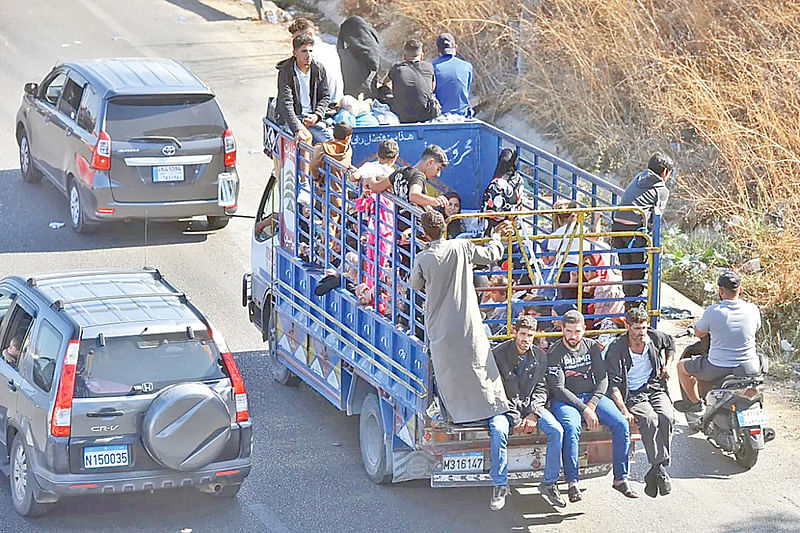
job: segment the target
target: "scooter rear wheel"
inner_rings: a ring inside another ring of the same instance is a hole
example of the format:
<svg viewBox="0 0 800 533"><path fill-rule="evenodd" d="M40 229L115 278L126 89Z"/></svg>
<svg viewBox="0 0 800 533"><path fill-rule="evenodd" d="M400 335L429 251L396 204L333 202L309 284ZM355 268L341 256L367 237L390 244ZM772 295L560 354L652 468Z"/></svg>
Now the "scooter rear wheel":
<svg viewBox="0 0 800 533"><path fill-rule="evenodd" d="M756 463L758 458L759 450L754 448L749 439L746 439L740 448L734 455L736 461L739 465L748 470L752 468Z"/></svg>

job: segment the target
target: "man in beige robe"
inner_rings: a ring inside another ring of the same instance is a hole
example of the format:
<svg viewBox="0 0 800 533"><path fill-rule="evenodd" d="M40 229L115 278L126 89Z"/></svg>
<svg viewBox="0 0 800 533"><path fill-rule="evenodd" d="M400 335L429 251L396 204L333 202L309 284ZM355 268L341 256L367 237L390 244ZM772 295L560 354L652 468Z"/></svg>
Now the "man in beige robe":
<svg viewBox="0 0 800 533"><path fill-rule="evenodd" d="M413 289L426 291L425 326L428 334L429 348L439 394L452 420L457 423L487 419L510 410L497 366L492 356L490 343L485 331L473 282L473 264L488 265L500 261L504 248L499 235L508 230L508 225L498 226L490 242L482 246L465 239L440 239L445 226L443 215L429 209L421 216L421 224L431 243L428 248L417 255L409 283Z"/></svg>

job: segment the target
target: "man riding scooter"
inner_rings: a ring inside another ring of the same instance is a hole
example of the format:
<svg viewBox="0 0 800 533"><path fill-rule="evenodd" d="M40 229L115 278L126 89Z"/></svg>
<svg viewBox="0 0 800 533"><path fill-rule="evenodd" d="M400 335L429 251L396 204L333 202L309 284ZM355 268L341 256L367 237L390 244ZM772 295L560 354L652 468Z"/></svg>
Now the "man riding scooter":
<svg viewBox="0 0 800 533"><path fill-rule="evenodd" d="M694 328L697 336L702 338L710 335L711 340L707 356L699 355L679 361L677 367L679 381L687 399L675 401L674 406L676 410L686 413L698 413L704 410L697 381L714 382L729 375L742 376L757 376L761 371L760 359L756 351L755 335L761 325L760 311L755 305L740 298L741 289L739 276L734 271L725 271L718 279L720 302L707 308Z"/></svg>

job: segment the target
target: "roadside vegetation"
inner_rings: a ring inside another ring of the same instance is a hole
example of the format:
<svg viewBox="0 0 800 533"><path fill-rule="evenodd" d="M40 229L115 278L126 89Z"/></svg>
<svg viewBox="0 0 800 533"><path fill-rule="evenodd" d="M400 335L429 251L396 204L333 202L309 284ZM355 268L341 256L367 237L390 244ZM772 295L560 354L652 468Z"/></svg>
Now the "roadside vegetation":
<svg viewBox="0 0 800 533"><path fill-rule="evenodd" d="M715 296L705 289L720 267L745 268L745 297L759 304L768 322L763 331L764 344L777 361L796 361L794 352L779 349L783 340L800 347L800 137L800 59L800 0L447 0L344 0L345 13L363 15L383 32L385 47L397 49L410 32L424 39L429 55L435 54L435 35L446 30L457 36L460 53L475 63L477 108L483 118L491 121L507 112L526 117L541 136L567 152L579 165L625 183L656 148L668 151L676 158L680 172L669 207L665 278L704 305Z"/></svg>

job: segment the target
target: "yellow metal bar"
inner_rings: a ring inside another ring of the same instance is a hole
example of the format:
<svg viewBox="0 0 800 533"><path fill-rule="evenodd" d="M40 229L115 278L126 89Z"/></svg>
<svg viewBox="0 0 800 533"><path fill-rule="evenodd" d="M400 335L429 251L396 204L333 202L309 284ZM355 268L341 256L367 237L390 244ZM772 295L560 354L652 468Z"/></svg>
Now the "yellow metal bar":
<svg viewBox="0 0 800 533"><path fill-rule="evenodd" d="M516 221L512 219L512 225L515 239L520 248L522 256L528 272L529 278L532 282L536 279L531 268L531 263L524 245L524 240L521 236L516 225Z"/></svg>

